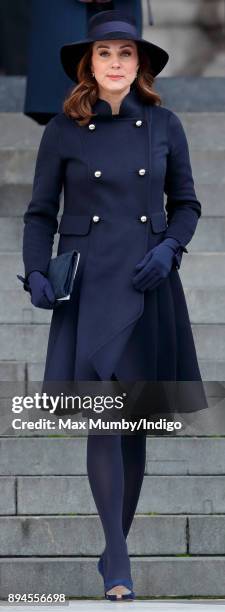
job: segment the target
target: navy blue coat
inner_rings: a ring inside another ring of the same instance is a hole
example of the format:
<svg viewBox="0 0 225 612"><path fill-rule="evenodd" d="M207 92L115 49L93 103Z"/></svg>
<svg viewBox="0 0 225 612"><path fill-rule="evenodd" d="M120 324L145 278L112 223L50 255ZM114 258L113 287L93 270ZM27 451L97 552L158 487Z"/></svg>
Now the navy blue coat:
<svg viewBox="0 0 225 612"><path fill-rule="evenodd" d="M122 9L127 13L135 17L139 34L142 34L142 21L141 0L114 0L108 4L84 4L75 0L32 0L31 19L28 54L27 84L24 105L24 113L34 119L41 124L46 124L51 116L62 111L63 100L74 84L65 73L62 67L60 59L60 47L64 44L83 39L87 37L87 24L90 17L100 11L112 9Z"/></svg>
<svg viewBox="0 0 225 612"><path fill-rule="evenodd" d="M77 248L81 254L79 269L71 299L53 310L49 338L44 380L110 380L112 376L120 380L175 381L201 381L195 347L184 293L178 270L184 250L194 234L201 211L201 205L196 196L192 175L187 140L180 120L174 112L162 106L153 106L141 101L134 86L123 100L118 115L112 115L111 107L106 101L98 99L93 109L97 114L87 126L79 126L76 121L59 112L45 127L38 153L31 201L24 216L23 256L26 276L34 269L46 274L52 251L54 235L58 231L60 236L57 254ZM144 256L147 251L167 237L176 238L182 246L169 275L156 289L140 292L133 287L132 278L135 266ZM206 405L201 383L198 399L186 410L199 410ZM57 218L61 189L64 187L64 209L60 222ZM164 191L167 195L167 201L164 209Z"/></svg>

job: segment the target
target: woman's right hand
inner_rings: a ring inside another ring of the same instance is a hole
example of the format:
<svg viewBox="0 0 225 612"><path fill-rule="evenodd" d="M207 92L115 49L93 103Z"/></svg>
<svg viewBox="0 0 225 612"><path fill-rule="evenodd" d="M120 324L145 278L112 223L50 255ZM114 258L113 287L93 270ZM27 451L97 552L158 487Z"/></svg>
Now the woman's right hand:
<svg viewBox="0 0 225 612"><path fill-rule="evenodd" d="M31 302L34 306L42 308L49 309L53 308L56 300L52 287L48 279L40 272L35 270L30 273L28 277L28 280L31 291Z"/></svg>

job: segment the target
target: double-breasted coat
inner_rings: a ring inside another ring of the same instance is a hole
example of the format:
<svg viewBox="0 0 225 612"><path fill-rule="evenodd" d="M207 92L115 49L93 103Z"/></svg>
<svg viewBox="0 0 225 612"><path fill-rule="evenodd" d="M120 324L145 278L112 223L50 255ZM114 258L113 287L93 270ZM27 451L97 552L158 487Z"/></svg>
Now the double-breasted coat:
<svg viewBox="0 0 225 612"><path fill-rule="evenodd" d="M62 113L57 114L44 129L37 158L32 197L24 216L23 256L26 276L34 269L47 274L55 232L60 234L57 255L75 248L81 253L77 276L70 300L53 309L45 368L44 381L58 381L111 380L111 376L124 381L194 381L200 383L200 392L182 410L198 410L207 407L184 292L178 270L186 247L194 234L201 211L201 204L197 199L194 187L187 140L181 121L175 113L162 106L152 105L143 101L134 84L123 100L118 115L112 115L111 106L100 98L92 108L96 114L85 127ZM134 269L148 250L167 237L177 238L181 245L170 274L155 289L142 292L135 289L132 280ZM62 217L58 221L59 197L64 187L64 207ZM164 193L167 198L164 208Z"/></svg>
<svg viewBox="0 0 225 612"><path fill-rule="evenodd" d="M87 4L72 0L31 0L31 13L28 52L26 92L24 103L24 113L41 124L46 124L51 116L62 111L63 100L68 92L74 87L74 83L64 72L60 59L60 49L62 45L87 38L87 28L89 18L101 11L116 9L121 10L135 18L138 32L141 36L142 30L142 15L141 0L112 0L112 2L100 4L93 3Z"/></svg>

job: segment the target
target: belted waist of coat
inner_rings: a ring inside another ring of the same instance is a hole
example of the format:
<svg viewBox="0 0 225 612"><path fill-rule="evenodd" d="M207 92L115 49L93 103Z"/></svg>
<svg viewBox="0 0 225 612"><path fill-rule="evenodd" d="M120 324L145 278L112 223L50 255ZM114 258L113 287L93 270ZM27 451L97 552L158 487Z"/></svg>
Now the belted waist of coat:
<svg viewBox="0 0 225 612"><path fill-rule="evenodd" d="M130 215L120 214L114 217L104 214L88 214L80 215L63 213L58 227L58 234L73 234L84 235L88 234L92 226L106 222L115 223L115 226L123 220L125 224L133 220L133 221L144 226L151 224L151 228L154 233L163 232L167 227L167 219L165 211L147 213Z"/></svg>

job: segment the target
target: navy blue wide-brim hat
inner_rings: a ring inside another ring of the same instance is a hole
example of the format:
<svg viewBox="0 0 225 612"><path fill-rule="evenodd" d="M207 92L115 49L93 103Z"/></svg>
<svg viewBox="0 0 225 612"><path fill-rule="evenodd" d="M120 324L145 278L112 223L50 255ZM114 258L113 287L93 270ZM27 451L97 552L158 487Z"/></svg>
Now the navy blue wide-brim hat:
<svg viewBox="0 0 225 612"><path fill-rule="evenodd" d="M168 62L169 56L165 50L158 46L150 42L145 40L139 36L135 22L135 20L118 10L111 10L107 11L103 11L91 17L88 22L88 38L68 44L62 46L60 50L60 56L62 65L67 75L72 81L77 81L77 69L79 62L87 50L89 44L98 40L125 39L133 40L139 43L146 52L149 57L151 66L151 71L154 77L160 73Z"/></svg>

